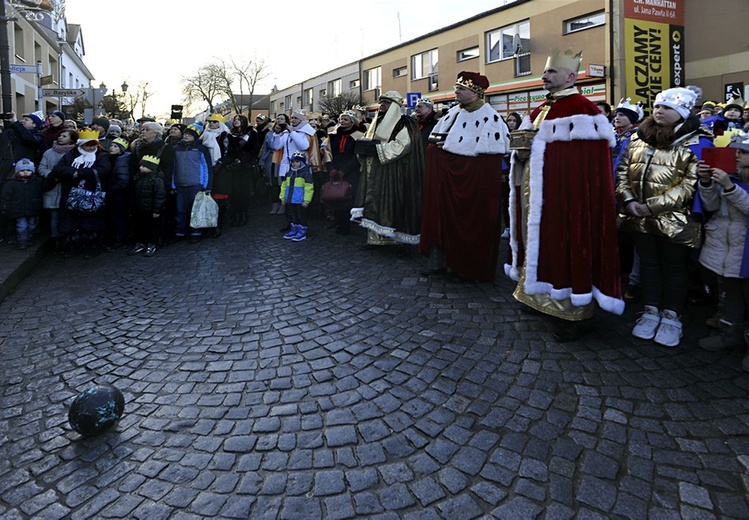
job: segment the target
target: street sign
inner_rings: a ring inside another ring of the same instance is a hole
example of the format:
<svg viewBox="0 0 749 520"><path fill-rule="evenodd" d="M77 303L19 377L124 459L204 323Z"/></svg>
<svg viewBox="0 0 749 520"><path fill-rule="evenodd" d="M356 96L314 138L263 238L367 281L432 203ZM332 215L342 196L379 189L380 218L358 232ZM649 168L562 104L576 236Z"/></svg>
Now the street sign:
<svg viewBox="0 0 749 520"><path fill-rule="evenodd" d="M77 97L85 95L86 91L83 89L64 89L42 88L42 97Z"/></svg>
<svg viewBox="0 0 749 520"><path fill-rule="evenodd" d="M20 74L25 73L32 73L36 74L38 72L38 68L36 64L32 65L16 64L12 64L9 66L11 74L12 73Z"/></svg>
<svg viewBox="0 0 749 520"><path fill-rule="evenodd" d="M410 92L408 93L407 94L407 107L412 108L416 107L416 103L421 97L421 93L419 92Z"/></svg>
<svg viewBox="0 0 749 520"><path fill-rule="evenodd" d="M48 75L46 76L42 76L40 79L40 83L43 87L43 85L47 85L54 84L54 76L52 75Z"/></svg>

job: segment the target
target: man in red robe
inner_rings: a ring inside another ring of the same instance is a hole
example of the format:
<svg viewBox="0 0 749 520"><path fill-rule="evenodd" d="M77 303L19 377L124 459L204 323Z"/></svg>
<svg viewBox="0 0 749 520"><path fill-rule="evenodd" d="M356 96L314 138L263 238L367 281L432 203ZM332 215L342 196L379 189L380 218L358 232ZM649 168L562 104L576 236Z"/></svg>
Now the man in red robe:
<svg viewBox="0 0 749 520"><path fill-rule="evenodd" d="M464 71L459 74L455 85L456 105L444 115L433 129L434 143L428 147L419 249L421 254L429 257L429 268L421 273L426 276L445 273L449 267L459 278L476 281L493 281L497 270L501 215L502 155L509 152L508 129L501 117L484 99L484 92L489 86L489 80L479 73Z"/></svg>
<svg viewBox="0 0 749 520"><path fill-rule="evenodd" d="M619 268L614 191L610 149L616 143L612 126L596 106L577 91L575 84L582 54L555 51L548 59L542 79L548 93L547 100L524 121L520 129L535 130L528 161L519 161L519 153L515 151L511 177L511 205L521 211L511 211L511 234L512 260L505 270L518 284L513 295L517 300L538 311L564 320L564 326L554 334L558 342L577 340L590 330L595 306L619 315L624 309Z"/></svg>

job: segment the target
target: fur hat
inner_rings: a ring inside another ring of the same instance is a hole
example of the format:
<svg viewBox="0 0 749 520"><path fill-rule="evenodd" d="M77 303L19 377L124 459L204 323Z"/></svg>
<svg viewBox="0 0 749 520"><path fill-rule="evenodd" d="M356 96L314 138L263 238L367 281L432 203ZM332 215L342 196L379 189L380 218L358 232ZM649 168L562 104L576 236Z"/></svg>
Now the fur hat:
<svg viewBox="0 0 749 520"><path fill-rule="evenodd" d="M187 126L183 132L183 135L188 133L193 136L196 140L199 139L204 129L203 125L199 122L196 122L188 126Z"/></svg>
<svg viewBox="0 0 749 520"><path fill-rule="evenodd" d="M35 171L36 168L34 164L30 159L26 158L21 158L15 165L15 173L22 171Z"/></svg>
<svg viewBox="0 0 749 520"><path fill-rule="evenodd" d="M144 155L139 164L141 166L147 167L151 171L155 171L158 167L161 160L157 157L149 155Z"/></svg>
<svg viewBox="0 0 749 520"><path fill-rule="evenodd" d="M112 144L118 145L120 149L120 153L124 153L129 147L129 143L126 139L119 137L114 139L113 138Z"/></svg>
<svg viewBox="0 0 749 520"><path fill-rule="evenodd" d="M290 159L293 163L293 161L298 161L305 165L307 164L307 156L305 152L302 152L298 151L293 153Z"/></svg>
<svg viewBox="0 0 749 520"><path fill-rule="evenodd" d="M484 92L489 88L490 83L487 77L476 72L463 71L458 74L455 84L455 86L462 86L480 95L478 96L483 96Z"/></svg>
<svg viewBox="0 0 749 520"><path fill-rule="evenodd" d="M110 122L107 118L102 116L103 117L94 118L91 123L93 125L95 124L104 128L105 132L110 128Z"/></svg>
<svg viewBox="0 0 749 520"><path fill-rule="evenodd" d="M661 105L666 106L675 110L679 113L681 117L685 120L689 117L697 99L696 94L692 91L685 88L672 88L663 91L657 94L653 106L654 107Z"/></svg>
<svg viewBox="0 0 749 520"><path fill-rule="evenodd" d="M41 128L44 124L44 122L42 118L36 113L27 113L29 114L25 114L21 117L25 117L31 119L34 123L34 124L37 129Z"/></svg>
<svg viewBox="0 0 749 520"><path fill-rule="evenodd" d="M643 118L644 112L639 102L633 105L631 102L631 98L622 98L613 113L621 113L627 117L630 120L631 124L635 124Z"/></svg>

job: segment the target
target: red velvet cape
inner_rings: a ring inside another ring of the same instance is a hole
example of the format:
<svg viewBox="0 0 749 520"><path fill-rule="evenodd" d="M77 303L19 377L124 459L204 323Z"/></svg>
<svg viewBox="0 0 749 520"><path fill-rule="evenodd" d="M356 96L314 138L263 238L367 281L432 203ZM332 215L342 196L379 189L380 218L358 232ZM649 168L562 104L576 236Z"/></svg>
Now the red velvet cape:
<svg viewBox="0 0 749 520"><path fill-rule="evenodd" d="M490 281L495 278L500 237L501 205L501 184L502 154L470 157L450 153L432 144L427 150L421 233L418 252L428 257L431 246L440 246L445 250L446 266L464 278L479 281Z"/></svg>

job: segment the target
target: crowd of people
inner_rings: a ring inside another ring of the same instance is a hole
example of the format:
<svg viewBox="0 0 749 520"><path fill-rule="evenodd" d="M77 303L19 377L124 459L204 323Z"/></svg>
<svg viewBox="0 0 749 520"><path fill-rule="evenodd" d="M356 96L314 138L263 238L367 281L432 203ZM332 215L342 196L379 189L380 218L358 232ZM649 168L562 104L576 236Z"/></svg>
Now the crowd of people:
<svg viewBox="0 0 749 520"><path fill-rule="evenodd" d="M695 281L720 296L720 314L712 319L719 332L698 342L701 349L727 350L745 343L744 322L749 296L749 243L746 239L749 214L749 106L736 97L723 104L699 103L697 89L675 88L658 93L648 118L640 105L623 98L615 108L592 102L575 87L582 53L554 51L547 61L542 79L548 98L530 113L501 116L484 98L491 81L477 72L462 71L455 80L455 103L441 110L429 98L418 99L412 114L404 113L404 99L396 90L383 93L373 118L360 106L313 120L300 110L270 118L260 114L252 125L243 114L227 121L217 112L189 125L141 121L134 136L120 122L98 117L79 131L62 113L13 115L0 137L2 238L25 249L43 216L59 254L93 256L105 248L148 257L172 241L220 237L224 225L246 226L251 205L265 200L271 214L283 216L280 232L289 242L301 242L314 235L309 212L328 221L338 235L348 235L354 223L366 231L366 247L416 248L428 260L421 276L449 276L459 281L487 282L496 278L501 238L510 240L504 272L517 283L513 295L531 311L551 316L560 324L554 336L560 342L581 339L594 325L596 308L622 315L626 303L640 302L644 307L632 330L633 336L672 348L680 344L688 292ZM193 205L201 192L216 202L219 216L209 228L195 226ZM719 147L726 162L707 162L704 149ZM81 193L94 200L101 194L104 203L81 211ZM742 364L749 372L749 355Z"/></svg>

